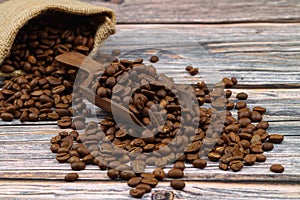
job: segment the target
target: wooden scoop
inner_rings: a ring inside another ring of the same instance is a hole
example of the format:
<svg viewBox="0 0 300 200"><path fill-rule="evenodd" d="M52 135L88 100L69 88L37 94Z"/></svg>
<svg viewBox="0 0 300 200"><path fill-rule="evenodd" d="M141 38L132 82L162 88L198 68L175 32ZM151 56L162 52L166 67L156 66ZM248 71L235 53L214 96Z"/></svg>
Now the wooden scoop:
<svg viewBox="0 0 300 200"><path fill-rule="evenodd" d="M132 112L123 106L110 99L105 97L101 97L97 96L93 90L88 87L94 79L95 80L97 75L103 73L104 67L99 63L89 57L86 56L77 52L66 52L55 57L55 60L62 64L78 68L88 73L88 77L79 85L81 93L85 96L87 100L106 111L112 114L112 110L117 110L118 117L127 122L132 122L132 120L138 125L142 127L146 128L136 117Z"/></svg>

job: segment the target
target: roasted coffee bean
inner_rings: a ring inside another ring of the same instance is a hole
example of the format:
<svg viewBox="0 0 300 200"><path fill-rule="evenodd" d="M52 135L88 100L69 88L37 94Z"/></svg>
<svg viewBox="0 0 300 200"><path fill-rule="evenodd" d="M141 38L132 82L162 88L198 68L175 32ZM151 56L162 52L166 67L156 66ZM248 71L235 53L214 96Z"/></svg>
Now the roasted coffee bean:
<svg viewBox="0 0 300 200"><path fill-rule="evenodd" d="M56 160L61 163L63 163L67 162L70 157L71 156L67 153L58 153L56 157Z"/></svg>
<svg viewBox="0 0 300 200"><path fill-rule="evenodd" d="M221 158L221 154L220 154L216 152L211 152L208 154L208 158L212 161L217 161ZM196 161L199 162L204 162L202 160L200 161Z"/></svg>
<svg viewBox="0 0 300 200"><path fill-rule="evenodd" d="M50 148L50 149L53 153L57 153L60 147L60 145L55 143L56 144L52 144Z"/></svg>
<svg viewBox="0 0 300 200"><path fill-rule="evenodd" d="M179 179L177 178L182 178L184 175L183 171L179 169L174 168L170 170L169 169L168 176L170 178L174 178Z"/></svg>
<svg viewBox="0 0 300 200"><path fill-rule="evenodd" d="M185 186L185 182L181 180L172 180L170 184L171 187L177 190L183 190L183 189Z"/></svg>
<svg viewBox="0 0 300 200"><path fill-rule="evenodd" d="M159 61L159 57L157 56L151 56L150 61L151 63L155 63Z"/></svg>
<svg viewBox="0 0 300 200"><path fill-rule="evenodd" d="M266 156L262 154L256 154L256 161L259 162L265 162L266 160Z"/></svg>
<svg viewBox="0 0 300 200"><path fill-rule="evenodd" d="M199 69L197 68L193 68L187 72L191 73L189 74L193 76L199 73Z"/></svg>
<svg viewBox="0 0 300 200"><path fill-rule="evenodd" d="M236 160L235 161L231 161L229 164L231 170L234 172L240 171L243 167L243 165L242 161Z"/></svg>
<svg viewBox="0 0 300 200"><path fill-rule="evenodd" d="M272 166L271 164L270 170L275 173L282 173L284 171L284 167L282 165L278 164L273 164Z"/></svg>
<svg viewBox="0 0 300 200"><path fill-rule="evenodd" d="M120 177L120 172L118 170L114 169L109 169L107 172L108 177L112 179L116 179Z"/></svg>
<svg viewBox="0 0 300 200"><path fill-rule="evenodd" d="M186 66L185 70L188 71L192 70L194 68L191 66Z"/></svg>
<svg viewBox="0 0 300 200"><path fill-rule="evenodd" d="M260 122L262 120L262 116L259 112L255 111L252 111L251 116L252 121L255 122Z"/></svg>
<svg viewBox="0 0 300 200"><path fill-rule="evenodd" d="M240 101L236 103L235 108L239 110L244 109L242 108L246 108L247 104L245 101Z"/></svg>
<svg viewBox="0 0 300 200"><path fill-rule="evenodd" d="M224 171L228 170L228 165L224 163L220 163L219 165L219 169L224 170Z"/></svg>
<svg viewBox="0 0 300 200"><path fill-rule="evenodd" d="M10 113L2 113L1 116L2 120L5 121L12 121L14 119L14 115Z"/></svg>
<svg viewBox="0 0 300 200"><path fill-rule="evenodd" d="M146 192L146 190L144 189L140 189L134 188L130 190L130 195L135 198L141 198Z"/></svg>
<svg viewBox="0 0 300 200"><path fill-rule="evenodd" d="M260 113L260 114L264 114L266 112L266 108L260 107L261 106L257 106L253 108L253 111L256 111Z"/></svg>
<svg viewBox="0 0 300 200"><path fill-rule="evenodd" d="M127 180L131 179L131 178L136 176L135 172L130 170L123 170L125 171L121 171L120 176L123 180Z"/></svg>
<svg viewBox="0 0 300 200"><path fill-rule="evenodd" d="M64 177L66 178L64 178L66 182L72 182L76 181L79 177L80 176L76 173L69 173Z"/></svg>
<svg viewBox="0 0 300 200"><path fill-rule="evenodd" d="M267 142L266 141L263 145L263 150L265 151L269 151L273 150L274 146L273 143Z"/></svg>
<svg viewBox="0 0 300 200"><path fill-rule="evenodd" d="M244 159L245 165L253 165L255 162L257 158L255 154L250 154L246 155Z"/></svg>
<svg viewBox="0 0 300 200"><path fill-rule="evenodd" d="M185 165L184 162L178 161L174 163L174 168L179 169L183 171L185 169Z"/></svg>
<svg viewBox="0 0 300 200"><path fill-rule="evenodd" d="M158 185L158 180L156 178L152 178L148 177L149 178L143 178L142 181L143 184L146 184L152 187L152 188L156 187L157 183Z"/></svg>
<svg viewBox="0 0 300 200"><path fill-rule="evenodd" d="M72 163L77 162L81 161L80 160L80 158L76 156L73 156L69 158L68 162L72 164Z"/></svg>
<svg viewBox="0 0 300 200"><path fill-rule="evenodd" d="M245 100L249 97L248 96L246 93L242 92L240 94L239 92L236 96L237 99L241 100Z"/></svg>
<svg viewBox="0 0 300 200"><path fill-rule="evenodd" d="M163 169L162 168L158 168L154 170L153 173L156 179L161 180L165 178L165 173Z"/></svg>
<svg viewBox="0 0 300 200"><path fill-rule="evenodd" d="M204 159L197 159L192 162L194 163L192 163L195 168L205 169L204 168L206 167L207 163Z"/></svg>
<svg viewBox="0 0 300 200"><path fill-rule="evenodd" d="M151 186L143 183L139 184L136 186L136 189L140 189L145 190L146 194L147 193L151 192L152 188Z"/></svg>
<svg viewBox="0 0 300 200"><path fill-rule="evenodd" d="M141 183L142 179L141 177L132 177L132 178L128 180L127 184L129 185L127 186L134 187L135 187Z"/></svg>
<svg viewBox="0 0 300 200"><path fill-rule="evenodd" d="M269 136L269 142L271 142L277 144L281 143L283 141L284 137L283 135L277 134L273 134Z"/></svg>
<svg viewBox="0 0 300 200"><path fill-rule="evenodd" d="M84 162L80 161L72 163L71 162L71 166L72 170L77 171L84 170L86 166L86 164Z"/></svg>

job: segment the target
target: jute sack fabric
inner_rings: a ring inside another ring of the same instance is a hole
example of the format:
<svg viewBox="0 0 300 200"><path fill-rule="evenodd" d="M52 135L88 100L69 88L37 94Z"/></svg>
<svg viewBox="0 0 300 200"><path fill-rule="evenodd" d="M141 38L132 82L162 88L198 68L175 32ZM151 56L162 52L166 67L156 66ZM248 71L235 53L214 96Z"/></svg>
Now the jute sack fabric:
<svg viewBox="0 0 300 200"><path fill-rule="evenodd" d="M41 14L46 11L51 10L58 11L64 13L73 15L80 16L98 15L104 17L104 22L99 23L97 29L94 40L95 46L99 46L109 35L115 33L115 27L116 19L115 15L113 11L107 8L95 6L90 4L84 3L74 0L10 0L1 4L0 5L0 64L3 62L4 58L8 55L13 44L15 38L19 30L31 19Z"/></svg>

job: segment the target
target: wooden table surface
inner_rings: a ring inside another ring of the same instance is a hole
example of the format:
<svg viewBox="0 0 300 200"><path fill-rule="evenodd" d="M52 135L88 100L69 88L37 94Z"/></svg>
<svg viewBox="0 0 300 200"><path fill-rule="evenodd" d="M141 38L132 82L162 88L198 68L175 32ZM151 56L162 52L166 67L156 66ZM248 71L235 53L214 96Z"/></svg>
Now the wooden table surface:
<svg viewBox="0 0 300 200"><path fill-rule="evenodd" d="M243 90L249 94L249 106L260 105L269 109L263 118L271 123L268 132L272 134L277 133L282 134L286 137L282 144L276 145L273 151L265 153L268 161L244 168L240 172L220 171L217 163L209 162L207 167L203 170L194 169L190 166L185 171L186 188L182 191L174 191L170 188L168 179L160 183L154 191L166 190L173 191L177 199L300 199L300 44L300 0L254 0L250 1L242 0L237 1L229 0L150 0L146 1L134 0L113 0L109 1L83 0L83 1L112 8L116 11L118 19L117 28L119 32L134 30L155 31L159 32L165 28L176 31L178 37L182 34L190 38L205 49L217 67L222 77L237 77L240 85L233 90L234 94ZM106 171L101 171L95 166L88 166L86 170L79 172L80 180L73 183L67 183L63 181L64 175L71 171L69 164L59 164L49 149L49 139L61 131L54 123L39 122L35 123L22 123L15 121L11 123L0 122L0 199L13 199L17 198L32 199L131 199L126 182L109 180L106 175ZM183 67L159 68L158 71L174 78L178 83L182 82L195 83L200 77L191 77L184 71ZM281 174L276 174L269 171L269 166L274 163L282 163L286 170ZM127 48L142 48L136 42ZM143 199L151 199L151 194L146 194ZM141 36L138 40L142 45L145 39ZM178 42L181 38L174 38ZM205 67L199 71L206 71Z"/></svg>

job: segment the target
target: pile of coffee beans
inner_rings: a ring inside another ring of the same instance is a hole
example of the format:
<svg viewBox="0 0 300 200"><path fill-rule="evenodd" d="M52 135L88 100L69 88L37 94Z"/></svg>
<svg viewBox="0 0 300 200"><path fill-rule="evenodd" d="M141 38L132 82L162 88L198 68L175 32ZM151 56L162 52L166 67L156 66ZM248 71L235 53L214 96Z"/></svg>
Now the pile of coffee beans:
<svg viewBox="0 0 300 200"><path fill-rule="evenodd" d="M93 19L81 16L72 16L55 12L47 12L31 20L19 31L9 54L0 67L0 72L11 73L19 69L23 74L6 79L0 93L0 116L3 121L11 121L16 118L22 121L58 120L62 118L72 116L74 111L71 107L72 101L73 84L75 80L78 70L70 67L62 66L55 61L55 56L68 51L76 51L86 55L92 50L94 43L94 37L96 30ZM66 123L60 123L60 127L66 127Z"/></svg>
<svg viewBox="0 0 300 200"><path fill-rule="evenodd" d="M257 162L264 162L266 158L262 152L272 150L275 144L282 142L284 136L277 134L270 135L267 131L269 124L262 118L267 109L257 106L249 109L246 101L249 96L245 93L238 93L235 98L231 97L233 92L227 88L235 86L238 81L234 78L225 78L210 91L208 87L204 82L199 82L193 89L187 86L175 87L173 80L163 75L157 75L154 67L144 65L142 58L133 61L125 60L115 60L108 66L98 82L92 83L98 96L110 98L117 103L129 109L148 129L136 129L136 124L130 124L120 121L116 122L116 118L107 117L100 122L91 121L87 124L84 132L80 134L76 131L68 133L64 131L51 139L51 151L58 154L56 158L59 162L70 162L72 170L83 170L87 164L98 165L101 170L107 170L108 177L115 180L121 179L127 181L132 197L140 198L158 184L164 178L175 179L170 182L170 186L178 191L184 189L185 183L181 180L184 176L185 163L190 163L194 168L203 169L207 166L207 160L214 162L219 162L219 169L224 170L239 171L245 166L253 165ZM194 93L196 102L192 102L192 109L188 109L185 101L181 102L177 91L188 91ZM281 173L285 169L281 166L275 165L269 169L273 172ZM173 166L167 173L163 168L173 162ZM149 171L148 166L153 166L155 170ZM182 145L186 141L186 146Z"/></svg>

